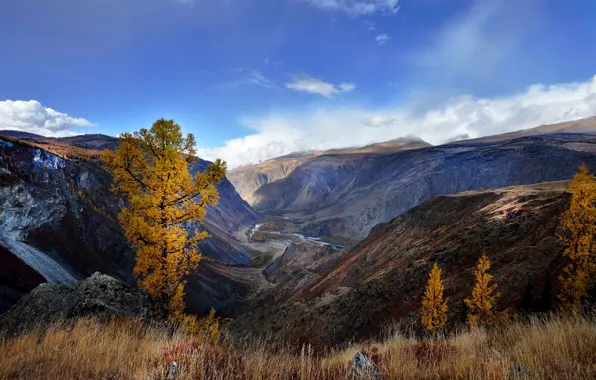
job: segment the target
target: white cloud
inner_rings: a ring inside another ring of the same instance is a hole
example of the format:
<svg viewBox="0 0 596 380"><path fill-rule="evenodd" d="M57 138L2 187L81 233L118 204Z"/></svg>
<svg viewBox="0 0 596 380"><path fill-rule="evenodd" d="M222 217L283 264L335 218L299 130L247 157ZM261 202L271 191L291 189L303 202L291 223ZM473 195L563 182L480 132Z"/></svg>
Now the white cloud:
<svg viewBox="0 0 596 380"><path fill-rule="evenodd" d="M43 135L56 137L61 136L73 135L72 128L93 126L93 124L85 119L81 118L75 118L68 115L43 106L42 104L35 100L25 101L16 101L6 100L0 102L0 129L6 129L15 130Z"/></svg>
<svg viewBox="0 0 596 380"><path fill-rule="evenodd" d="M268 88L274 88L278 87L276 83L269 79L259 72L253 69L247 68L238 68L233 70L239 73L243 76L243 80L250 83L262 86Z"/></svg>
<svg viewBox="0 0 596 380"><path fill-rule="evenodd" d="M433 144L439 144L459 135L467 135L471 138L502 133L596 115L596 76L584 82L550 85L534 85L527 88L524 92L494 99L478 98L468 95L452 98L423 113L415 111L416 105L397 106L383 109L367 109L355 107L337 107L306 110L302 113L274 114L255 119L243 120L244 124L257 131L252 135L228 141L221 147L199 149L199 155L207 159L224 158L231 168L302 150L338 148L388 140L409 135L415 135Z"/></svg>
<svg viewBox="0 0 596 380"><path fill-rule="evenodd" d="M383 34L378 35L375 40L378 43L376 44L382 45L386 43L391 39L387 34L383 33Z"/></svg>
<svg viewBox="0 0 596 380"><path fill-rule="evenodd" d="M332 98L338 94L353 91L356 87L356 85L352 83L341 83L338 85L331 84L315 78L302 74L294 77L294 80L285 84L285 87L291 90L316 94L329 98Z"/></svg>
<svg viewBox="0 0 596 380"><path fill-rule="evenodd" d="M355 90L356 86L354 83L342 83L338 85L340 92L349 92Z"/></svg>
<svg viewBox="0 0 596 380"><path fill-rule="evenodd" d="M399 10L399 0L302 0L307 1L314 6L324 10L344 12L352 16L360 16L376 14L396 14Z"/></svg>
<svg viewBox="0 0 596 380"><path fill-rule="evenodd" d="M361 122L365 126L374 128L387 126L394 125L399 121L395 118L389 116L385 116L375 115L377 116L367 117L362 119Z"/></svg>

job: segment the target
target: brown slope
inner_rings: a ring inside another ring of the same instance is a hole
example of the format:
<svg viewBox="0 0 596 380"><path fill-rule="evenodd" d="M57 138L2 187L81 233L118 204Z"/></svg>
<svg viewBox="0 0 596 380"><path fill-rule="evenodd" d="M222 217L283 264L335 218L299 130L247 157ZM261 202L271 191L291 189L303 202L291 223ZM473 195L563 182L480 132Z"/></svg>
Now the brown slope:
<svg viewBox="0 0 596 380"><path fill-rule="evenodd" d="M262 305L231 323L230 328L234 331L246 331L307 340L321 344L329 345L376 336L388 321L397 320L404 326L417 326L422 294L430 268L435 261L442 267L446 295L449 299L450 326L464 319L463 299L468 296L474 281L472 269L484 250L493 262L492 272L502 294L498 308L548 310L556 304L553 295L558 292L556 279L562 269L561 248L558 239L558 216L567 206L568 196L565 192L566 182L555 182L535 185L519 186L487 191L475 191L433 198L392 221L376 226L362 242L336 259L330 268L321 267L313 280L293 289L286 302L276 306ZM259 326L258 331L250 326Z"/></svg>
<svg viewBox="0 0 596 380"><path fill-rule="evenodd" d="M310 154L298 157L294 156L286 157L280 157L257 164L244 166L234 169L227 173L227 177L241 197L251 204L252 198L252 194L263 185L284 178L301 164L314 156Z"/></svg>
<svg viewBox="0 0 596 380"><path fill-rule="evenodd" d="M258 164L247 165L234 169L227 173L227 176L243 199L252 205L256 201L254 194L261 186L286 178L294 169L318 156L333 155L346 156L368 154L389 154L402 151L427 147L431 145L415 137L406 137L359 147L301 152L288 155L268 160Z"/></svg>

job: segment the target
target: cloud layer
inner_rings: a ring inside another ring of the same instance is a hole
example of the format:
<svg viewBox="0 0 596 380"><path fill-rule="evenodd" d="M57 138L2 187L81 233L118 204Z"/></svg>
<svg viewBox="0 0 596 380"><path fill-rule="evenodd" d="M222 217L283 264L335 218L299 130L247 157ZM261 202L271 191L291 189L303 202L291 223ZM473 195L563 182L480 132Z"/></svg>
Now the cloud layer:
<svg viewBox="0 0 596 380"><path fill-rule="evenodd" d="M324 10L335 11L341 11L353 16L360 16L376 14L396 14L399 10L399 0L305 0L312 4L312 5Z"/></svg>
<svg viewBox="0 0 596 380"><path fill-rule="evenodd" d="M353 91L356 87L356 85L352 83L341 83L338 85L334 85L306 75L299 75L294 77L294 80L285 84L285 87L291 90L316 94L329 98L332 98L341 93Z"/></svg>
<svg viewBox="0 0 596 380"><path fill-rule="evenodd" d="M206 159L224 158L231 168L260 161L301 150L324 149L364 145L409 135L415 135L433 144L440 144L456 136L467 135L472 138L502 133L596 115L596 76L584 82L550 85L539 84L528 87L524 92L494 99L478 98L468 95L452 98L433 108L420 112L415 104L382 109L366 109L354 107L337 107L310 109L300 113L272 114L260 118L243 120L243 124L255 130L255 134L227 141L220 147L199 149L199 155Z"/></svg>
<svg viewBox="0 0 596 380"><path fill-rule="evenodd" d="M68 115L43 106L42 104L35 100L25 101L16 101L6 100L0 102L0 129L7 129L20 131L55 137L73 135L71 128L92 126L93 124L87 120L82 118L75 118Z"/></svg>

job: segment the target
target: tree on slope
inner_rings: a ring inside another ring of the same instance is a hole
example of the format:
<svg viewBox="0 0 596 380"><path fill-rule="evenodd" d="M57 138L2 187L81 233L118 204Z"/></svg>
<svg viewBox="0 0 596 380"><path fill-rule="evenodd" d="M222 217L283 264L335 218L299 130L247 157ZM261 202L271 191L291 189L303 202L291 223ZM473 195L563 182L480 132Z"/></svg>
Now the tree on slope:
<svg viewBox="0 0 596 380"><path fill-rule="evenodd" d="M172 120L159 119L149 130L143 129L132 134L128 133L121 135L119 147L115 151L105 150L103 156L105 167L113 176L112 192L126 196L129 205L122 209L118 218L125 231L126 237L136 249L136 264L134 271L140 287L163 303L174 317L183 315L186 277L196 269L201 258L197 248L198 242L208 237L207 232L189 228L203 222L207 206L215 206L219 199L217 185L225 175L226 163L220 160L208 166L205 171L196 173L193 177L189 171L189 165L197 161L193 134L183 137L180 126Z"/></svg>
<svg viewBox="0 0 596 380"><path fill-rule="evenodd" d="M596 272L596 182L593 175L585 164L582 164L567 188L567 192L571 193L569 208L563 215L561 220L563 231L560 238L566 248L563 252L563 256L567 257L570 262L564 270L564 274L559 277L562 288L559 298L562 304L563 310L574 315L581 309L582 301L586 296L590 280Z"/></svg>
<svg viewBox="0 0 596 380"><path fill-rule="evenodd" d="M429 275L429 279L425 291L422 303L422 308L421 323L429 333L435 333L446 325L447 317L447 299L443 300L443 295L444 287L441 278L441 271L435 262Z"/></svg>
<svg viewBox="0 0 596 380"><path fill-rule="evenodd" d="M496 316L494 309L496 300L499 294L496 290L498 284L491 284L493 276L487 272L492 264L484 252L479 259L476 267L474 273L476 281L472 293L472 298L464 300L468 310L467 321L469 326L488 326L493 322Z"/></svg>

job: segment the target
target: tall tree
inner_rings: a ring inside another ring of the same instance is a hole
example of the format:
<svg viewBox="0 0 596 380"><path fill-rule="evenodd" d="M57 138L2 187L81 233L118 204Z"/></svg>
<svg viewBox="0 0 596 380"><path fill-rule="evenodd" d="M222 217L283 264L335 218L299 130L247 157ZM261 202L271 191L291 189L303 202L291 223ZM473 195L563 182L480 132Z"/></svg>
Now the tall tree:
<svg viewBox="0 0 596 380"><path fill-rule="evenodd" d="M560 237L566 248L563 252L563 256L567 257L570 262L564 270L564 274L559 277L562 287L559 297L564 310L570 313L576 313L581 309L582 301L586 296L591 277L596 273L596 182L594 176L586 165L582 164L572 180L568 185L567 192L571 193L569 208L563 215L561 220L563 232Z"/></svg>
<svg viewBox="0 0 596 380"><path fill-rule="evenodd" d="M441 278L441 271L436 263L435 263L429 275L429 279L425 291L422 303L422 309L421 322L428 332L433 333L445 327L447 319L447 303L448 299L443 300L443 295L444 287Z"/></svg>
<svg viewBox="0 0 596 380"><path fill-rule="evenodd" d="M493 277L488 271L492 265L485 252L479 259L476 267L474 273L476 281L472 293L471 299L465 299L464 301L468 309L467 321L470 326L487 326L493 322L496 316L494 309L496 299L499 295L496 290L498 284L491 284Z"/></svg>
<svg viewBox="0 0 596 380"><path fill-rule="evenodd" d="M186 277L196 269L201 257L197 249L198 242L208 237L207 232L192 228L204 221L207 206L215 206L219 199L217 185L225 175L226 165L224 161L218 160L193 176L189 171L189 166L197 161L194 136L190 134L183 138L180 126L172 120L156 120L150 130L142 129L138 132L121 134L119 147L115 151L105 150L103 156L105 167L113 176L112 192L126 196L128 206L122 209L118 218L125 231L126 237L136 249L136 265L134 270L139 286L161 301L175 317L183 314Z"/></svg>

